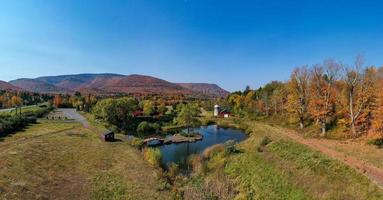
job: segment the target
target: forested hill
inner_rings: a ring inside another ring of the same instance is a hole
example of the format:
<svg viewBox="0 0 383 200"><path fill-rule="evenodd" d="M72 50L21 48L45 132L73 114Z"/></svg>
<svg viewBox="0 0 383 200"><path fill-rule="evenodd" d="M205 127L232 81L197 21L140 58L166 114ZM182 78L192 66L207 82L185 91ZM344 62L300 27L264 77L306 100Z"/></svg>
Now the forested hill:
<svg viewBox="0 0 383 200"><path fill-rule="evenodd" d="M71 93L78 91L85 93L100 94L118 94L120 93L149 94L194 95L200 95L208 97L222 97L227 95L230 93L215 84L210 84L200 83L196 84L192 83L184 84L180 84L174 83L151 76L137 75L126 75L105 73L103 74L87 74L65 75L40 77L33 79L19 79L11 81L9 83L22 89L28 91L42 93Z"/></svg>

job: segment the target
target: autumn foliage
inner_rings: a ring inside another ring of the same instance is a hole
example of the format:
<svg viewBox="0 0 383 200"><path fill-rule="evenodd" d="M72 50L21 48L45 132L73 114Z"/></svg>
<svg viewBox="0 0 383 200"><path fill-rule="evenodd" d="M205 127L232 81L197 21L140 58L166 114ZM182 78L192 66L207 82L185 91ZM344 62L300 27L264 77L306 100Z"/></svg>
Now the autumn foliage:
<svg viewBox="0 0 383 200"><path fill-rule="evenodd" d="M317 64L310 67L304 66L294 69L288 81L284 82L273 81L258 89L254 90L248 88L244 91L235 92L226 98L230 108L237 115L255 118L278 118L281 123L295 124L302 129L308 126L318 128L318 135L325 137L329 130L337 128L346 136L350 138L356 138L365 136L374 137L383 137L383 67L379 68L372 66L365 66L363 57L357 56L353 65L347 65L336 61L332 59L325 60L322 64Z"/></svg>

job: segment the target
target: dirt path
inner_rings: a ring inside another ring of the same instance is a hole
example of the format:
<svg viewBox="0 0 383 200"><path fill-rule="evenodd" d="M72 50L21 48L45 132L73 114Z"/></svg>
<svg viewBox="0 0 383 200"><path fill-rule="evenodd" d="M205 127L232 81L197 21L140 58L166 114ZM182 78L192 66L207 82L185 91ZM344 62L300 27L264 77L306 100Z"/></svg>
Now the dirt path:
<svg viewBox="0 0 383 200"><path fill-rule="evenodd" d="M292 139L302 144L304 144L329 156L339 160L351 167L355 169L366 176L372 181L378 185L379 187L383 189L383 170L363 161L356 158L334 150L329 148L325 145L326 141L325 139L311 139L313 138L308 139L304 138L294 131L292 130L284 129L280 132Z"/></svg>
<svg viewBox="0 0 383 200"><path fill-rule="evenodd" d="M90 127L89 123L86 118L81 115L74 109L58 109L59 112L61 112L68 117L68 118L73 119L83 124L84 127L88 128Z"/></svg>

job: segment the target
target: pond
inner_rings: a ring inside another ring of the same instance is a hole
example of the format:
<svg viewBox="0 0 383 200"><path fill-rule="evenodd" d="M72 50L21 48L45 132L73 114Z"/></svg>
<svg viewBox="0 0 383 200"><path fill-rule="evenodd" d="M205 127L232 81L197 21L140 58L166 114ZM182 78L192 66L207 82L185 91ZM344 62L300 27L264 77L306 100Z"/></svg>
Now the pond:
<svg viewBox="0 0 383 200"><path fill-rule="evenodd" d="M182 168L187 167L187 159L190 155L195 154L199 154L203 152L207 148L213 145L218 144L225 143L226 141L233 140L237 142L243 141L248 136L242 131L237 129L227 128L221 128L216 125L209 125L211 126L206 126L194 129L194 131L199 133L203 135L203 139L199 141L192 143L176 143L165 145L158 147L161 151L163 157L162 161L162 165L166 166L167 164L172 162L178 164Z"/></svg>

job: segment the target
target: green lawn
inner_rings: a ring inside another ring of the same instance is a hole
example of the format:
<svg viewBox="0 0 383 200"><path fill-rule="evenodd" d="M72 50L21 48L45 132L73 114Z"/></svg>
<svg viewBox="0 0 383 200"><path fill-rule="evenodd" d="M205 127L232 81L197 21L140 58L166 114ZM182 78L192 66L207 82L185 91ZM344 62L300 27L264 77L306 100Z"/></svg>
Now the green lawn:
<svg viewBox="0 0 383 200"><path fill-rule="evenodd" d="M98 134L75 123L66 123L54 121L41 120L39 124L30 126L26 130L12 135L0 143L0 199L169 199L169 194L158 190L157 170L150 166L142 157L141 153L123 142L105 143L98 138Z"/></svg>

